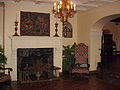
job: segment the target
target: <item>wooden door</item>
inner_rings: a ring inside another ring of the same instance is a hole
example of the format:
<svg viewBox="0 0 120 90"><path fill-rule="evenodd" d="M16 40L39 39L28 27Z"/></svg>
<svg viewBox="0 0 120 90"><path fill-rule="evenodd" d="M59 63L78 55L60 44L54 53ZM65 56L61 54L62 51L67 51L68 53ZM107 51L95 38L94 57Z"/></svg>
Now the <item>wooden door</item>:
<svg viewBox="0 0 120 90"><path fill-rule="evenodd" d="M102 39L102 45L101 54L101 58L102 68L109 69L110 66L109 65L112 59L113 48L112 44L113 40L112 38L112 34L104 34L103 32Z"/></svg>

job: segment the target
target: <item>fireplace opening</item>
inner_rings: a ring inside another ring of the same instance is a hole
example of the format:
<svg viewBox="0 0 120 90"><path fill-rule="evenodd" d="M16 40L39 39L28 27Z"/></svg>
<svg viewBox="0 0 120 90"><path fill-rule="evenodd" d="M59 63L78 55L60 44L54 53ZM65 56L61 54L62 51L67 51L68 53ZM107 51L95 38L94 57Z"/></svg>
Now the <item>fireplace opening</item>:
<svg viewBox="0 0 120 90"><path fill-rule="evenodd" d="M53 69L52 71L53 63L53 48L18 48L17 51L17 80L21 82L21 83L28 82L37 82L35 81L45 80L49 79L53 77Z"/></svg>

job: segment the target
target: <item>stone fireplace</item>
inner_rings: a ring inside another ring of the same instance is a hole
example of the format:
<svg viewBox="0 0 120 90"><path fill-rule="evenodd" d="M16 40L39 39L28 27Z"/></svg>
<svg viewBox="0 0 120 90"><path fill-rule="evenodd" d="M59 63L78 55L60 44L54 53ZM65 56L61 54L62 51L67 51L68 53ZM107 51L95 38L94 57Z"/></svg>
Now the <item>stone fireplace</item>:
<svg viewBox="0 0 120 90"><path fill-rule="evenodd" d="M13 81L17 81L18 80L18 76L16 75L20 74L18 72L18 68L19 68L21 64L19 64L23 62L22 61L24 59L25 59L24 63L23 68L20 69L26 68L25 67L25 65L28 66L26 65L31 66L27 64L25 64L25 61L26 63L28 58L32 57L31 60L34 56L34 60L36 57L36 60L41 58L41 59L43 58L47 60L50 60L51 58L51 62L49 62L49 66L50 65L54 66L59 67L61 68L60 73L62 70L62 38L58 37L39 37L35 36L37 37L22 36L18 36L18 37L15 36L11 38L11 67L13 68L13 72L11 72L11 76ZM49 52L49 53L48 57L44 57L41 53L47 50L48 50L47 52ZM24 52L25 53L27 54L22 54L21 55L20 57L20 53L22 53L23 50ZM42 62L40 61L34 61L37 62ZM29 51L29 53L26 53L27 52ZM36 52L40 51L39 52L39 53ZM28 54L29 57L27 57ZM19 55L18 53L19 51ZM27 55L25 56L23 55ZM21 60L19 59L22 59L22 60ZM17 60L19 60L21 61L19 61ZM47 77L49 77L48 75ZM33 52L35 53L32 53ZM17 63L18 62L18 65Z"/></svg>

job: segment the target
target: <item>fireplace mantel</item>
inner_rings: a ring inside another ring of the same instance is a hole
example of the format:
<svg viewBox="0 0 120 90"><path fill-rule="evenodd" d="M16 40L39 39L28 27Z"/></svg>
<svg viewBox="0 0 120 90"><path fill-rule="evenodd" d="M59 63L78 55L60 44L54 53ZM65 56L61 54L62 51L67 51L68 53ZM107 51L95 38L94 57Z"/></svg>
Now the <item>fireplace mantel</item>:
<svg viewBox="0 0 120 90"><path fill-rule="evenodd" d="M32 40L30 39L35 40L39 39L37 40L45 39L43 40L47 39L45 40L49 39L48 40L52 39L53 40L58 39L56 40L61 39L63 38L61 37L52 37L40 36L12 36L11 39L16 40Z"/></svg>
<svg viewBox="0 0 120 90"><path fill-rule="evenodd" d="M24 42L24 45L30 45L31 43L33 45L35 44L36 47L36 44L45 45L46 46L46 44L48 44L47 46L53 45L52 46L55 45L56 46L56 45L62 45L62 37L45 37L43 36L43 37L38 37L37 35L36 37L32 36L31 37L30 36L15 36L11 38L13 44L14 43L14 45L20 46L20 45L23 45L23 43L22 42ZM26 41L25 43L24 41ZM17 43L17 42L19 42ZM18 44L19 43L19 45ZM15 41L15 42L14 41ZM40 41L40 42L39 42ZM49 43L49 44L48 44Z"/></svg>
<svg viewBox="0 0 120 90"><path fill-rule="evenodd" d="M13 72L11 73L12 79L13 81L17 81L17 49L20 48L52 48L54 49L53 62L54 66L60 67L62 72L62 37L48 37L42 36L44 37L40 36L42 37L38 36L14 36L12 37L11 38L11 60L12 58L11 63L12 64L11 67L13 68Z"/></svg>

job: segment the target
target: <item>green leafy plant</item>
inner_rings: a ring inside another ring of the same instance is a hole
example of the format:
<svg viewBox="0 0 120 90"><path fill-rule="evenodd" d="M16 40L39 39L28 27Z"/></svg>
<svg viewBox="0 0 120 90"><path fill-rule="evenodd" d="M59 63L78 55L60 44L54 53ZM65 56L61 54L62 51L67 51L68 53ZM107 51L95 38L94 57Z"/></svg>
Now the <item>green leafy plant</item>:
<svg viewBox="0 0 120 90"><path fill-rule="evenodd" d="M67 71L68 73L69 71L72 67L72 65L74 62L74 49L76 45L76 44L75 42L72 46L68 45L67 46L63 46L63 73Z"/></svg>
<svg viewBox="0 0 120 90"><path fill-rule="evenodd" d="M2 47L1 46L0 44L0 65L6 64L7 60L7 58L4 54L3 52L4 52Z"/></svg>

